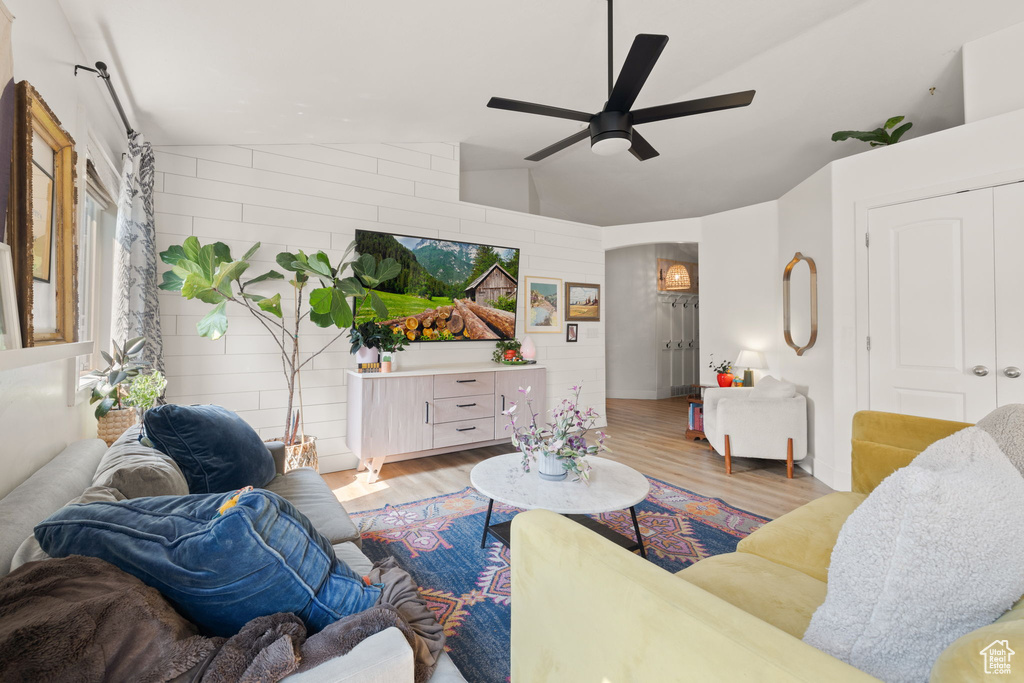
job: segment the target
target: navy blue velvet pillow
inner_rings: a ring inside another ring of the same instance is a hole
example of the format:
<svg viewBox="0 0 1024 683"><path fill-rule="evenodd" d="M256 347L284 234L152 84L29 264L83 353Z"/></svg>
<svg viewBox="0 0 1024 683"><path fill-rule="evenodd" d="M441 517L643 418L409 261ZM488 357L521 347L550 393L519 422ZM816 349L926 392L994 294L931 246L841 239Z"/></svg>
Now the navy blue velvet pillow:
<svg viewBox="0 0 1024 683"><path fill-rule="evenodd" d="M164 405L146 411L144 419L145 432L153 447L172 458L179 466L188 484L190 493L218 493L235 491L246 486L262 487L274 479L276 472L273 459L259 435L238 415L219 406L207 405L192 406Z"/></svg>
<svg viewBox="0 0 1024 683"><path fill-rule="evenodd" d="M236 493L140 498L122 501L67 505L35 527L35 537L49 556L85 555L102 558L160 591L185 616L209 634L230 637L253 618L283 612L296 613L313 633L341 618L371 608L379 598L380 587L366 585L360 577L336 557L329 542L288 501L267 490L245 490L231 507L226 508Z"/></svg>

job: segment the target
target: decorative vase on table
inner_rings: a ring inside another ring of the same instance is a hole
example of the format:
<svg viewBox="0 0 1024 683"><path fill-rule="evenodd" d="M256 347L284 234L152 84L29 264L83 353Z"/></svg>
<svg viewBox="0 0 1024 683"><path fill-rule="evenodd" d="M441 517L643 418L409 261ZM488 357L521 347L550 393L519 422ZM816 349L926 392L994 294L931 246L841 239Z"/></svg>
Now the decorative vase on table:
<svg viewBox="0 0 1024 683"><path fill-rule="evenodd" d="M731 373L717 373L717 380L720 387L731 387L735 376Z"/></svg>
<svg viewBox="0 0 1024 683"><path fill-rule="evenodd" d="M537 456L537 467L539 476L543 479L550 481L559 481L565 479L567 474L561 458L554 454L543 452Z"/></svg>

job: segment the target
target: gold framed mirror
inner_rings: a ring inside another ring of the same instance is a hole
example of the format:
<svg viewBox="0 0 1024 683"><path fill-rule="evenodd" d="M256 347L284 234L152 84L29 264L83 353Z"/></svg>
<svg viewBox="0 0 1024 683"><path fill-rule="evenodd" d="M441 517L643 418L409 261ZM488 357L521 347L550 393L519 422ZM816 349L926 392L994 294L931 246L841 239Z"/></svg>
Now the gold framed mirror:
<svg viewBox="0 0 1024 683"><path fill-rule="evenodd" d="M73 140L36 90L25 80L17 85L14 147L10 210L8 214L8 242L12 249L23 346L75 342L77 333L77 252L75 166L77 161Z"/></svg>
<svg viewBox="0 0 1024 683"><path fill-rule="evenodd" d="M817 306L817 276L816 265L813 259L796 252L792 260L785 266L783 277L783 301L784 335L787 345L796 351L796 355L801 356L815 344L818 332ZM807 267L807 275L797 272L797 277L801 277L800 290L797 294L801 310L794 314L793 300L794 296L792 284L794 271L802 261ZM807 333L808 341L801 345L794 341L794 327L800 336ZM803 305L808 305L810 309L803 309ZM802 312L808 310L807 314Z"/></svg>

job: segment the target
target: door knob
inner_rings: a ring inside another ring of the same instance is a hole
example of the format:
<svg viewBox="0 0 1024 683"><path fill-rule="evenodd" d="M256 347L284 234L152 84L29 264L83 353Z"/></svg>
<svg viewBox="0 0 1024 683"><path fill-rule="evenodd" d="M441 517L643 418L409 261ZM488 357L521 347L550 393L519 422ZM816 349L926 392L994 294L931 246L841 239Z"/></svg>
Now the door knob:
<svg viewBox="0 0 1024 683"><path fill-rule="evenodd" d="M979 377L983 377L989 375L989 369L985 366L981 365L977 365L972 368L974 374Z"/></svg>
<svg viewBox="0 0 1024 683"><path fill-rule="evenodd" d="M1021 376L1021 372L1020 368L1013 366L1009 366L1004 369L1003 373L1006 377L1011 378L1017 378Z"/></svg>

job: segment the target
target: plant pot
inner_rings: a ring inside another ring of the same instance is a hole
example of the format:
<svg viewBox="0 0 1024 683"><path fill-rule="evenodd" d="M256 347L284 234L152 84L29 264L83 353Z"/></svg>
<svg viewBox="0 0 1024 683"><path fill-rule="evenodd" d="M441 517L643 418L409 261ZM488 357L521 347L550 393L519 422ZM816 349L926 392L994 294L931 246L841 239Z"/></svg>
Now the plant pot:
<svg viewBox="0 0 1024 683"><path fill-rule="evenodd" d="M356 360L357 364L375 363L379 362L379 354L378 350L374 348L360 347L356 352Z"/></svg>
<svg viewBox="0 0 1024 683"><path fill-rule="evenodd" d="M97 432L98 438L102 439L109 447L128 429L137 423L137 411L133 408L123 408L119 409L111 409L107 414L97 420Z"/></svg>
<svg viewBox="0 0 1024 683"><path fill-rule="evenodd" d="M392 361L381 361L381 373L392 373Z"/></svg>
<svg viewBox="0 0 1024 683"><path fill-rule="evenodd" d="M311 467L318 472L318 455L316 445L317 437L305 434L302 443L297 443L291 446L286 445L285 472L302 467ZM279 438L267 439L266 442L277 441L284 442L284 436Z"/></svg>
<svg viewBox="0 0 1024 683"><path fill-rule="evenodd" d="M540 477L545 480L552 481L556 481L565 480L567 473L564 468L562 459L555 455L544 452L537 456L537 470Z"/></svg>
<svg viewBox="0 0 1024 683"><path fill-rule="evenodd" d="M731 387L735 376L731 373L717 373L717 380L720 387Z"/></svg>

